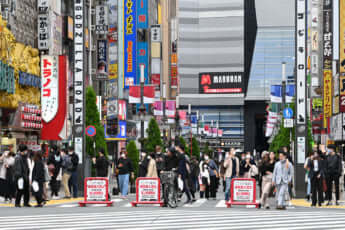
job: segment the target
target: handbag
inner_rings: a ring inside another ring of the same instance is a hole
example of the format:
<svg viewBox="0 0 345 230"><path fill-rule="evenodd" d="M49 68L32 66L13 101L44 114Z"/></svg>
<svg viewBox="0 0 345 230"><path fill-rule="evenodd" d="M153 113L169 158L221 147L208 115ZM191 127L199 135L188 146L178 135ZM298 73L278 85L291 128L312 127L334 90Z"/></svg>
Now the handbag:
<svg viewBox="0 0 345 230"><path fill-rule="evenodd" d="M35 180L32 182L32 186L33 192L37 193L39 190L39 185L37 181Z"/></svg>
<svg viewBox="0 0 345 230"><path fill-rule="evenodd" d="M21 178L19 178L17 182L18 188L19 190L23 190L24 188L24 180L21 176Z"/></svg>

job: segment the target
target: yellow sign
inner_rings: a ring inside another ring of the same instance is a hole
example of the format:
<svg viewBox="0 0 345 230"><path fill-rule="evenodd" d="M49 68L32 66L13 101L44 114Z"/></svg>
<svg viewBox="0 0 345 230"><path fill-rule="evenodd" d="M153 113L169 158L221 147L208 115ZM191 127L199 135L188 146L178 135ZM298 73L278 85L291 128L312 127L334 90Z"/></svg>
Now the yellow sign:
<svg viewBox="0 0 345 230"><path fill-rule="evenodd" d="M157 42L152 42L151 45L151 57L154 58L160 58L161 56L161 43Z"/></svg>
<svg viewBox="0 0 345 230"><path fill-rule="evenodd" d="M177 64L177 54L175 53L174 52L171 56L171 64Z"/></svg>
<svg viewBox="0 0 345 230"><path fill-rule="evenodd" d="M331 117L332 115L332 75L332 71L330 70L324 70L324 90L323 94L324 102L324 126L326 129L327 125L327 119Z"/></svg>
<svg viewBox="0 0 345 230"><path fill-rule="evenodd" d="M109 64L109 79L117 79L118 75L118 65L117 63L115 64Z"/></svg>
<svg viewBox="0 0 345 230"><path fill-rule="evenodd" d="M345 73L345 65L342 64L345 62L345 1L343 0L341 0L340 3L340 11L339 9L340 17L340 29L339 33L340 37L340 42L339 40L340 46L339 48L340 52L340 73Z"/></svg>
<svg viewBox="0 0 345 230"><path fill-rule="evenodd" d="M335 96L334 98L333 105L333 114L338 114L339 112L339 96Z"/></svg>
<svg viewBox="0 0 345 230"><path fill-rule="evenodd" d="M89 31L86 27L85 32L85 47L88 48L89 48Z"/></svg>

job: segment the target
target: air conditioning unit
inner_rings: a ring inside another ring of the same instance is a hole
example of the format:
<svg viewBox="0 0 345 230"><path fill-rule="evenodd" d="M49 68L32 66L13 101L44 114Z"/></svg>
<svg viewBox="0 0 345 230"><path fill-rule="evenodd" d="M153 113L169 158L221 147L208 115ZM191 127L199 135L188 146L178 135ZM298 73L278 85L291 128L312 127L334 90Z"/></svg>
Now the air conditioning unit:
<svg viewBox="0 0 345 230"><path fill-rule="evenodd" d="M6 10L2 12L2 17L4 20L8 20L9 18L9 11Z"/></svg>
<svg viewBox="0 0 345 230"><path fill-rule="evenodd" d="M92 8L91 10L91 14L94 15L95 15L96 11L95 8Z"/></svg>
<svg viewBox="0 0 345 230"><path fill-rule="evenodd" d="M91 70L91 74L96 74L97 70L96 72L96 69L92 68Z"/></svg>

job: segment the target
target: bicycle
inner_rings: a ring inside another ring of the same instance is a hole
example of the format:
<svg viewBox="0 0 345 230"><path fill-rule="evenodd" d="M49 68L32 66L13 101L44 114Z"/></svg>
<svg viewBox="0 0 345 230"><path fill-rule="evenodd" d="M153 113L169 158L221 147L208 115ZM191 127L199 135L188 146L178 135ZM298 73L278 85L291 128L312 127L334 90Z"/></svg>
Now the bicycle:
<svg viewBox="0 0 345 230"><path fill-rule="evenodd" d="M161 174L161 181L163 189L163 194L164 202L171 208L176 208L178 205L178 193L176 184L177 174L173 171L163 171Z"/></svg>

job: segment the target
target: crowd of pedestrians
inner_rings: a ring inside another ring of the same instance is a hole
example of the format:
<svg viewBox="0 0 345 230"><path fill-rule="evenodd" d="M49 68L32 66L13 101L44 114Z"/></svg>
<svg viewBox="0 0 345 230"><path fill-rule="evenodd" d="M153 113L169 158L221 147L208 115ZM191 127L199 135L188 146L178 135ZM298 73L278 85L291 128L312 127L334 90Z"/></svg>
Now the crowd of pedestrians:
<svg viewBox="0 0 345 230"><path fill-rule="evenodd" d="M79 160L77 155L73 151L72 147L68 151L59 149L55 144L51 146L49 155L46 157L43 150L34 152L28 149L27 145L19 144L17 153L14 153L12 146L0 156L0 196L4 198L6 202L11 203L15 199L15 207L21 207L22 201L25 207L31 207L30 202L30 197L32 196L36 199L37 203L36 207L42 207L50 199L60 199L59 193L61 186L61 181L64 188L65 194L64 198L71 198L71 191L73 192L73 196L77 197L78 193L77 178L77 169ZM51 193L50 198L47 193L49 184Z"/></svg>

